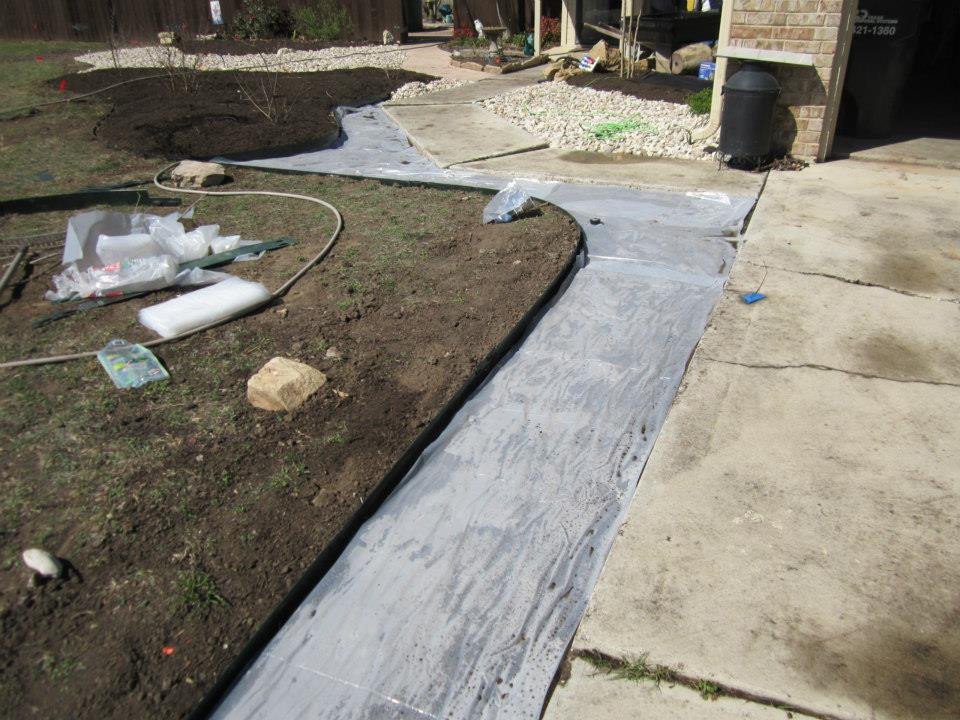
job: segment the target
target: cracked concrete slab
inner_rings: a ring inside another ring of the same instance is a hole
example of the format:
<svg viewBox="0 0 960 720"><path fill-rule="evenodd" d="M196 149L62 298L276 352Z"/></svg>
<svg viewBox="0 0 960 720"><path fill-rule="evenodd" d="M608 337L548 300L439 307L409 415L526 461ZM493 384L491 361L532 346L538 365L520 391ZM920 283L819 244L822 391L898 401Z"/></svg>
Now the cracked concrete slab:
<svg viewBox="0 0 960 720"><path fill-rule="evenodd" d="M698 350L704 356L729 362L780 366L814 365L890 379L960 385L960 307L953 303L905 295L880 288L854 285L828 278L767 269L741 260L735 263L725 292L712 317ZM768 299L747 306L739 297L761 286Z"/></svg>
<svg viewBox="0 0 960 720"><path fill-rule="evenodd" d="M960 175L957 171L849 161L839 161L814 165L798 173L771 172L762 199L751 222L751 235L763 238L761 246L748 241L741 258L763 265L796 271L828 274L925 296L960 299L960 227L956 220L956 198L960 196Z"/></svg>
<svg viewBox="0 0 960 720"><path fill-rule="evenodd" d="M716 163L697 160L682 160L666 158L654 158L625 154L598 153L555 148L547 148L525 153L521 157L496 158L465 164L463 168L496 174L512 173L522 166L524 176L541 180L617 185L647 189L684 192L693 191L714 191L743 196L756 196L762 187L763 175L728 169L718 170Z"/></svg>
<svg viewBox="0 0 960 720"><path fill-rule="evenodd" d="M789 713L769 706L723 696L713 700L702 698L699 693L685 686L665 683L658 685L649 680L638 683L597 672L587 662L574 658L569 679L557 687L543 720L564 720L571 717L586 720L786 720ZM606 702L598 706L595 699L600 695Z"/></svg>
<svg viewBox="0 0 960 720"><path fill-rule="evenodd" d="M517 127L476 105L432 105L428 106L396 106L384 107L385 112L403 129L411 143L441 167L547 147L547 142Z"/></svg>
<svg viewBox="0 0 960 720"><path fill-rule="evenodd" d="M712 362L696 356L645 471L627 521L609 557L574 646L632 658L647 652L651 662L683 667L684 672L842 718L944 720L960 715L960 480L959 388L874 380L811 369L757 369Z"/></svg>

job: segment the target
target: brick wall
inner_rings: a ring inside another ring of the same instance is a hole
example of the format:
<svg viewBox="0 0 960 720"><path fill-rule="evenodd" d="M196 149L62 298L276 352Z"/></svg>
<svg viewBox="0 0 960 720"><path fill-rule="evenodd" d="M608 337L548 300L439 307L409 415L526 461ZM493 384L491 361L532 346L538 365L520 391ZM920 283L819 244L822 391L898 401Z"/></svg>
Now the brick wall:
<svg viewBox="0 0 960 720"><path fill-rule="evenodd" d="M813 67L781 64L771 66L783 89L775 119L775 143L778 150L791 152L796 156L811 159L825 159L831 140L843 77L845 54L837 51L839 46L849 42L849 33L845 33L856 7L856 0L732 0L732 17L730 45L762 50L803 53L813 57Z"/></svg>

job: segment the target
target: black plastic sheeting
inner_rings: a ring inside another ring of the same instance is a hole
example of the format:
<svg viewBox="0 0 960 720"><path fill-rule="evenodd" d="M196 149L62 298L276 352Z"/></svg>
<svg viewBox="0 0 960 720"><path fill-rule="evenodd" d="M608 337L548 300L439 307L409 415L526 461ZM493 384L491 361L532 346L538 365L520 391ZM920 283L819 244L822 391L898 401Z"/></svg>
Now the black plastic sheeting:
<svg viewBox="0 0 960 720"><path fill-rule="evenodd" d="M278 630L223 694L217 690L208 698L214 718L538 718L557 667L576 629L694 347L721 292L735 252L731 242L756 198L711 193L668 193L523 180L524 190L569 212L585 230L586 250L555 297L538 312L519 342L468 397L377 510L348 541L339 557L296 608L280 609L268 631ZM345 112L343 141L337 148L243 164L268 168L499 189L510 179L435 167L418 153L378 108Z"/></svg>

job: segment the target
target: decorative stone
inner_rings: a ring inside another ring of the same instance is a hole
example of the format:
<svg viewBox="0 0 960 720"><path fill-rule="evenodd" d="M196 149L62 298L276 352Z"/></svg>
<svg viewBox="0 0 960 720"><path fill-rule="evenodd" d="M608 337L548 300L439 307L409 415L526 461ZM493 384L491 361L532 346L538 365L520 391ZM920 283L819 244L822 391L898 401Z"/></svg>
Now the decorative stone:
<svg viewBox="0 0 960 720"><path fill-rule="evenodd" d="M45 578L57 578L63 573L63 566L59 559L52 554L44 550L36 548L31 548L26 550L22 554L22 558L25 564L37 574Z"/></svg>
<svg viewBox="0 0 960 720"><path fill-rule="evenodd" d="M393 45L396 41L394 35L388 30L383 30L383 45Z"/></svg>
<svg viewBox="0 0 960 720"><path fill-rule="evenodd" d="M326 376L317 369L300 362L280 357L275 357L269 361L254 375L247 381L247 394L249 402L257 408L272 411L290 411L296 409L327 382Z"/></svg>
<svg viewBox="0 0 960 720"><path fill-rule="evenodd" d="M225 168L222 164L187 160L183 160L171 171L171 179L177 187L190 187L194 188L221 185L226 179Z"/></svg>

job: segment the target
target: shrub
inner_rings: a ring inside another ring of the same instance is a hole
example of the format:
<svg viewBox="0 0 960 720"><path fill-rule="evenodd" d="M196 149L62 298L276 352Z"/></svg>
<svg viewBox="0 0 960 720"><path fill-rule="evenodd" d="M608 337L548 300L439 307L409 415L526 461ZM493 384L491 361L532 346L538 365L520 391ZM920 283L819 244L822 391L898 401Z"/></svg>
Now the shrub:
<svg viewBox="0 0 960 720"><path fill-rule="evenodd" d="M686 103L695 114L706 114L710 113L712 105L712 88L704 88L704 89L690 95L686 99Z"/></svg>
<svg viewBox="0 0 960 720"><path fill-rule="evenodd" d="M559 44L561 39L560 22L559 18L541 17L541 45L545 47Z"/></svg>
<svg viewBox="0 0 960 720"><path fill-rule="evenodd" d="M453 29L453 40L459 40L473 38L477 38L477 33L474 29L467 25L463 25Z"/></svg>
<svg viewBox="0 0 960 720"><path fill-rule="evenodd" d="M289 37L292 29L291 16L288 12L269 0L244 0L241 10L234 19L231 27L233 36L242 39L257 39L275 37Z"/></svg>
<svg viewBox="0 0 960 720"><path fill-rule="evenodd" d="M348 11L335 0L314 0L312 4L301 7L294 11L294 31L296 36L305 38L310 40L331 41L343 38L351 33L353 28L352 20Z"/></svg>

